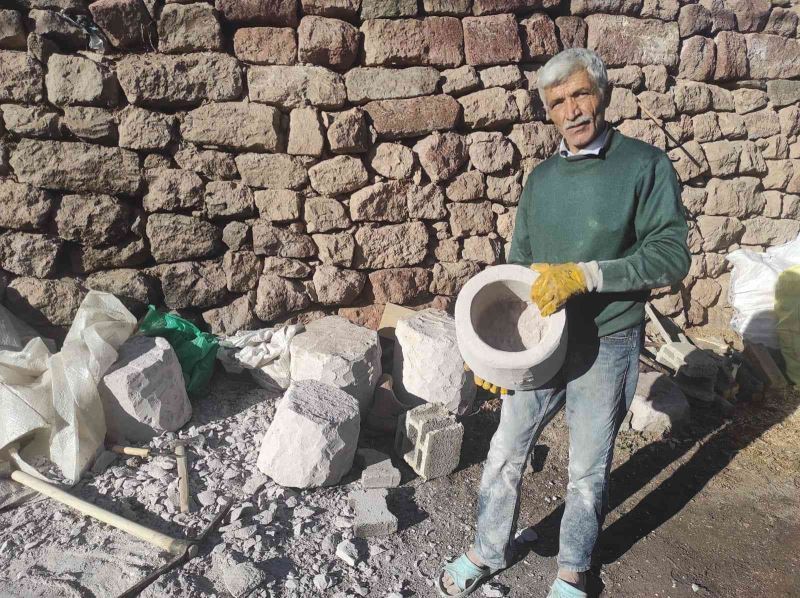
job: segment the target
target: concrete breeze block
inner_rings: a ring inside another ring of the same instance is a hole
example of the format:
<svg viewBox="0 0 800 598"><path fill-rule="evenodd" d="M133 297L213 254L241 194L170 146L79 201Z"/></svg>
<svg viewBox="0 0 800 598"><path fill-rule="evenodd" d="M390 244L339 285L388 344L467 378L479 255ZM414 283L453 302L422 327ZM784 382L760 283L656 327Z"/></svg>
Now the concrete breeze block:
<svg viewBox="0 0 800 598"><path fill-rule="evenodd" d="M362 491L354 491L349 494L349 501L355 512L353 531L355 536L361 538L390 535L398 529L398 520L388 509L386 503L387 490L383 489L371 489Z"/></svg>
<svg viewBox="0 0 800 598"><path fill-rule="evenodd" d="M395 440L395 451L421 476L427 480L447 475L453 472L459 464L464 430L462 424L456 422L455 418L446 408L439 404L432 403L419 406L404 414L398 425Z"/></svg>
<svg viewBox="0 0 800 598"><path fill-rule="evenodd" d="M411 316L399 319L395 331L396 342L394 354L393 371L396 396L407 405L414 406L424 403L441 403L453 413L463 414L471 407L476 391L472 375L464 369L464 363L458 348L454 318L442 310L426 309Z"/></svg>
<svg viewBox="0 0 800 598"><path fill-rule="evenodd" d="M296 336L290 346L291 364L290 368L292 380L317 380L341 389L357 399L362 414L367 412L371 404L374 390L381 373L381 350L377 332L354 324L339 316L329 316L313 321L307 325L304 332Z"/></svg>
<svg viewBox="0 0 800 598"><path fill-rule="evenodd" d="M257 468L282 486L305 488L337 484L352 467L360 430L360 418L357 400L349 394L333 386L314 380L295 380L290 385L277 407L275 415L264 437L257 463Z"/></svg>
<svg viewBox="0 0 800 598"><path fill-rule="evenodd" d="M134 442L145 442L165 431L176 431L191 418L192 410L186 391L181 367L176 354L167 340L161 337L151 337L136 335L127 340L119 349L118 358L105 375L99 387L105 413L108 437L117 443Z"/></svg>

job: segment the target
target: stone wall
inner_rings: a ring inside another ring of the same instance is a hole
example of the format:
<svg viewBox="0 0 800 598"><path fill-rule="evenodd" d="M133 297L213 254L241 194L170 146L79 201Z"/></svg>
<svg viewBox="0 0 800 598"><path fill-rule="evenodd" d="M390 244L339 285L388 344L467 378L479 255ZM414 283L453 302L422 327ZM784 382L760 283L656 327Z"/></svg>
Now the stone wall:
<svg viewBox="0 0 800 598"><path fill-rule="evenodd" d="M589 46L606 59L614 86L607 116L622 132L667 149L684 184L683 199L691 220L692 270L681 286L656 291L657 306L682 324L728 323L726 252L738 247L762 248L794 238L800 228L800 47L797 10L769 0L571 0L218 0L214 3L149 0L18 0L0 13L0 257L6 305L33 324L67 326L87 288L116 292L139 314L147 301L178 310L219 332L335 312L374 325L384 303L450 305L463 282L485 265L502 262L513 228L515 208L527 172L555 150L560 136L546 120L535 86L538 67L562 47ZM95 24L107 39L101 51L90 34Z"/></svg>

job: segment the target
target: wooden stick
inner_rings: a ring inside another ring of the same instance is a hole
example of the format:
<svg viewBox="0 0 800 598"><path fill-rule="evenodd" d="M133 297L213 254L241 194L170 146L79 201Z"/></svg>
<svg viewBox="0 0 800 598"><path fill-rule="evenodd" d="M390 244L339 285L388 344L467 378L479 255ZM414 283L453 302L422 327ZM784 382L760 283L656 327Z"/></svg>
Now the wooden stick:
<svg viewBox="0 0 800 598"><path fill-rule="evenodd" d="M50 484L21 471L13 471L10 478L15 481L99 521L121 530L172 554L180 555L187 551L192 543L187 541L176 539L131 521L72 495Z"/></svg>
<svg viewBox="0 0 800 598"><path fill-rule="evenodd" d="M677 141L657 118L646 107L641 100L637 96L637 101L642 111L658 126L673 143L678 148L680 148L693 163L700 168L702 168L702 166L694 156L692 156L690 152L684 148L682 144Z"/></svg>
<svg viewBox="0 0 800 598"><path fill-rule="evenodd" d="M113 445L110 450L118 454L125 455L142 457L143 458L148 458L150 455L150 448L143 448Z"/></svg>
<svg viewBox="0 0 800 598"><path fill-rule="evenodd" d="M188 459L185 447L183 443L177 443L174 448L177 464L179 479L179 491L180 511L183 513L189 513L189 486Z"/></svg>

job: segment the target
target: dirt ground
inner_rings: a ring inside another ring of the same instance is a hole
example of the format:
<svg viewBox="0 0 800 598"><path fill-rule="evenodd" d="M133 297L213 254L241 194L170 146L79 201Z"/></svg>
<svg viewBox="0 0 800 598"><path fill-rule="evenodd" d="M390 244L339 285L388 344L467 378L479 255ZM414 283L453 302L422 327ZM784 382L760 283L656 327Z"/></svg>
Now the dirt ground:
<svg viewBox="0 0 800 598"><path fill-rule="evenodd" d="M155 582L142 596L229 596L230 567L237 562L252 562L265 580L251 596L434 596L431 580L444 559L467 548L474 532L476 494L484 457L500 414L490 403L465 420L465 440L460 469L446 478L423 482L395 459L403 474L402 486L389 492L389 507L400 518L398 534L358 543L362 562L353 569L334 556L331 543L351 536L347 491L359 487L357 470L339 487L298 492L282 489L258 476L254 468L259 442L272 416L276 399L243 377L216 375L208 397L197 402L192 423L178 435L191 444L193 493L208 491L212 497L188 516L174 512L175 471L135 459L116 463L108 471L83 479L72 491L110 509L174 535L193 535L211 518L226 494L246 508L240 520L211 535L197 559ZM658 441L625 431L618 438L611 488L612 508L600 541L589 596L637 597L800 597L800 393L770 394L760 403L740 402L728 417L716 407L693 403L693 423L679 434ZM45 500L0 513L0 597L113 597L167 559L148 546ZM523 487L520 525L534 527L539 537L515 565L495 576L483 596L544 597L556 570L558 530L566 484L567 430L559 415L541 437ZM391 440L364 436L361 444L389 451ZM314 584L314 576L324 576L326 589ZM164 446L171 436L157 439L152 446Z"/></svg>

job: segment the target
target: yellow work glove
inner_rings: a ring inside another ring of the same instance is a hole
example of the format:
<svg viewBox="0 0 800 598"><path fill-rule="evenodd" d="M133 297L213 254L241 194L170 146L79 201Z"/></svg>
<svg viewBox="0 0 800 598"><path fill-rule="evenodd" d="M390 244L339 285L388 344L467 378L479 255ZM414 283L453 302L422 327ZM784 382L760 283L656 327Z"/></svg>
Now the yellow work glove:
<svg viewBox="0 0 800 598"><path fill-rule="evenodd" d="M492 393L498 393L503 396L509 393L508 389L503 388L493 384L483 379L476 375L474 375L474 381L477 386L486 390ZM471 369L465 362L464 367L465 372L466 371L470 373Z"/></svg>
<svg viewBox="0 0 800 598"><path fill-rule="evenodd" d="M538 307L544 317L551 315L565 304L569 298L577 294L588 292L587 283L582 269L577 263L566 263L564 264L534 264L530 267L540 274L531 287L531 299Z"/></svg>
<svg viewBox="0 0 800 598"><path fill-rule="evenodd" d="M474 378L475 384L479 387L492 393L496 393L502 396L504 396L509 393L508 389L503 388L489 382L475 375Z"/></svg>

